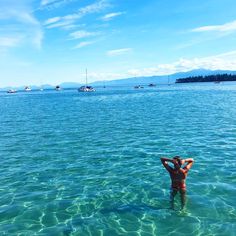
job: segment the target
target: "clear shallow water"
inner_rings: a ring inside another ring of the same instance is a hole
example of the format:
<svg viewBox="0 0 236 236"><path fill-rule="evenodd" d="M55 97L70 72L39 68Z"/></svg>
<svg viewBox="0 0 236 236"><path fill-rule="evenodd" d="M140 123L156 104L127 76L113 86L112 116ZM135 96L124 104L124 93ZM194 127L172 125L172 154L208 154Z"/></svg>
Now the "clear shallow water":
<svg viewBox="0 0 236 236"><path fill-rule="evenodd" d="M0 94L0 183L0 235L144 235L235 235L236 227L235 195L236 191L236 85L219 84L221 85L210 84L206 85L182 85L140 90L126 89L109 90L105 89L89 94L80 93L76 91L17 93L19 94ZM195 163L189 174L187 181L187 203L185 211L180 211L179 196L176 197L175 206L176 210L170 210L169 197L169 176L160 163L159 157L179 155L186 157L194 157Z"/></svg>

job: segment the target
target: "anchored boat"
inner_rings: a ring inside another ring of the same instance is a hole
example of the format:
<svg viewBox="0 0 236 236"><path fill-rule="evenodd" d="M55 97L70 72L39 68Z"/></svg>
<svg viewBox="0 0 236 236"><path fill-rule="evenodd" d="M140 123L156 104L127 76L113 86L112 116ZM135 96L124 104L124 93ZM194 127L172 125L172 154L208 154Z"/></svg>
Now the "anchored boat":
<svg viewBox="0 0 236 236"><path fill-rule="evenodd" d="M92 86L88 86L87 83L87 68L86 71L86 85L84 86L82 86L79 88L78 89L79 92L94 92L95 90Z"/></svg>

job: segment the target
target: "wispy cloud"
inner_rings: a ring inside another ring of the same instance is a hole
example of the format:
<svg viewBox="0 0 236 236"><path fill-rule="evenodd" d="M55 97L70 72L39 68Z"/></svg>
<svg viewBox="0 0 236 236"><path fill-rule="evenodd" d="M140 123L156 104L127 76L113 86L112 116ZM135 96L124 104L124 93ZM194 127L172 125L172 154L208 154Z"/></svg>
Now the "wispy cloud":
<svg viewBox="0 0 236 236"><path fill-rule="evenodd" d="M236 59L236 50L234 50L232 51L227 52L220 54L219 54L213 57L222 58L228 58L232 57Z"/></svg>
<svg viewBox="0 0 236 236"><path fill-rule="evenodd" d="M93 36L98 35L98 33L96 32L90 32L83 30L79 30L81 31L77 31L72 33L70 33L69 37L70 35L71 39L80 39Z"/></svg>
<svg viewBox="0 0 236 236"><path fill-rule="evenodd" d="M124 12L113 12L115 13L110 13L105 15L105 16L102 17L102 20L107 21L111 20L116 17L122 15L126 13Z"/></svg>
<svg viewBox="0 0 236 236"><path fill-rule="evenodd" d="M45 6L52 3L58 2L60 0L42 0L41 3L42 6Z"/></svg>
<svg viewBox="0 0 236 236"><path fill-rule="evenodd" d="M206 33L203 38L201 34L200 37L194 38L191 40L187 42L183 42L178 45L176 45L175 49L179 50L184 48L191 47L195 45L208 42L213 40L217 40L221 38L229 35L235 32L236 32L236 21L233 21L228 23L220 25L214 25L198 27L190 30L188 33L190 32L199 33Z"/></svg>
<svg viewBox="0 0 236 236"><path fill-rule="evenodd" d="M45 21L44 25L48 27L46 28L51 28L59 27L62 25L67 25L72 24L77 20L89 14L98 13L102 11L110 5L108 2L108 0L101 0L94 3L81 8L75 13L74 14L70 14L63 16L54 17L49 19ZM50 26L51 24L51 27ZM53 24L53 27L52 26Z"/></svg>
<svg viewBox="0 0 236 236"><path fill-rule="evenodd" d="M69 27L74 24L73 23L72 21L63 21L59 22L61 21L51 24L47 25L46 27L47 29L60 28L64 28Z"/></svg>
<svg viewBox="0 0 236 236"><path fill-rule="evenodd" d="M52 17L54 18L49 18L51 19L46 20L44 24L46 25L53 24L61 20L61 17Z"/></svg>
<svg viewBox="0 0 236 236"><path fill-rule="evenodd" d="M236 21L234 21L220 25L214 25L204 26L192 29L191 31L194 32L207 32L211 31L220 32L231 32L236 31Z"/></svg>
<svg viewBox="0 0 236 236"><path fill-rule="evenodd" d="M46 10L50 11L58 8L68 4L77 0L41 0L40 7L35 11L40 10Z"/></svg>
<svg viewBox="0 0 236 236"><path fill-rule="evenodd" d="M162 75L166 75L175 73L188 71L196 69L222 70L236 70L236 50L212 56L200 58L194 58L190 59L182 58L172 63L166 64L160 64L152 67L140 69L130 69L127 73L131 76L143 76Z"/></svg>
<svg viewBox="0 0 236 236"><path fill-rule="evenodd" d="M21 41L21 37L17 37L13 36L15 37L0 37L0 47L16 47L19 43Z"/></svg>
<svg viewBox="0 0 236 236"><path fill-rule="evenodd" d="M26 43L30 43L36 47L40 48L42 43L43 37L43 32L40 23L32 13L31 8L30 1L24 0L17 2L11 0L8 1L4 1L0 2L0 8L1 10L0 15L0 19L4 20L1 25L2 29L1 33L2 37L4 35L5 38L14 38L19 39L19 34L21 39L22 40L16 40L10 45L18 46L17 42L22 44Z"/></svg>
<svg viewBox="0 0 236 236"><path fill-rule="evenodd" d="M79 18L88 14L95 13L97 13L103 10L109 6L110 5L107 0L101 0L99 1L94 3L90 5L84 7L80 9L79 9L78 13L70 16L66 16L70 18L76 17L74 18L79 17Z"/></svg>
<svg viewBox="0 0 236 236"><path fill-rule="evenodd" d="M126 54L132 51L132 48L121 48L123 49L118 49L107 51L107 55L110 56L116 56Z"/></svg>
<svg viewBox="0 0 236 236"><path fill-rule="evenodd" d="M81 42L74 47L74 49L76 49L83 48L83 47L96 43L93 41L83 41L85 42Z"/></svg>
<svg viewBox="0 0 236 236"><path fill-rule="evenodd" d="M52 22L48 22L48 24L44 27L48 29L59 28L66 30L70 30L78 28L84 27L87 25L85 24L75 24L75 21L71 20L64 21L60 21L60 18L58 21L58 17L54 17L56 18L51 18L50 21ZM57 23L54 23L55 22Z"/></svg>

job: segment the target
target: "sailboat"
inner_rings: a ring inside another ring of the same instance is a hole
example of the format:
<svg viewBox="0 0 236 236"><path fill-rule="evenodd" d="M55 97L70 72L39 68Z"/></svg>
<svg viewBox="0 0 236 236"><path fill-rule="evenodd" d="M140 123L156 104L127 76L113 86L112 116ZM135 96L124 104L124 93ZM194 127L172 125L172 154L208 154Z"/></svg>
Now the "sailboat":
<svg viewBox="0 0 236 236"><path fill-rule="evenodd" d="M61 88L58 84L55 88L56 91L60 91L61 89Z"/></svg>
<svg viewBox="0 0 236 236"><path fill-rule="evenodd" d="M25 86L25 89L23 89L27 92L32 90L31 89L29 86Z"/></svg>
<svg viewBox="0 0 236 236"><path fill-rule="evenodd" d="M86 85L84 86L82 86L79 88L78 89L79 92L94 92L95 90L92 86L88 86L87 83L87 68L86 71Z"/></svg>
<svg viewBox="0 0 236 236"><path fill-rule="evenodd" d="M151 87L155 87L157 85L153 83L151 83L147 86Z"/></svg>
<svg viewBox="0 0 236 236"><path fill-rule="evenodd" d="M170 83L170 79L168 74L168 86L172 85Z"/></svg>

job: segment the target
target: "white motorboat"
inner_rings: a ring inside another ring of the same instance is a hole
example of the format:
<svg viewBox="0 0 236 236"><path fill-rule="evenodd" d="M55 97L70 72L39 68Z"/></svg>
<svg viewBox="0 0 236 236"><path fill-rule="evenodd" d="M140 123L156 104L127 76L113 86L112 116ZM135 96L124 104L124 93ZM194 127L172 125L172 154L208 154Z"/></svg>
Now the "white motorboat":
<svg viewBox="0 0 236 236"><path fill-rule="evenodd" d="M140 89L145 88L143 86L139 85L133 87L136 89Z"/></svg>
<svg viewBox="0 0 236 236"><path fill-rule="evenodd" d="M11 89L6 92L8 93L16 93L17 91L13 89Z"/></svg>

